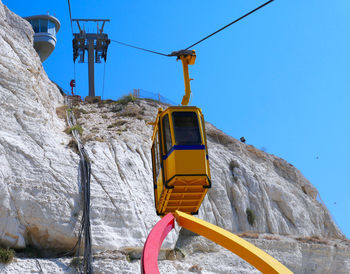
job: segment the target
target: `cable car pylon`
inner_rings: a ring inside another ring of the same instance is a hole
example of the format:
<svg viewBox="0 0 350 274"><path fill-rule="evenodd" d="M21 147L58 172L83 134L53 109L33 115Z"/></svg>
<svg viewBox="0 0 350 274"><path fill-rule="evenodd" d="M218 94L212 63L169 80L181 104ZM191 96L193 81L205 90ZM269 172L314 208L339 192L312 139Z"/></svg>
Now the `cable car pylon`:
<svg viewBox="0 0 350 274"><path fill-rule="evenodd" d="M95 93L94 70L94 63L101 63L101 57L106 63L107 57L107 52L110 41L107 34L103 32L104 26L106 22L110 22L110 19L71 19L72 22L76 22L78 27L79 31L78 33L73 33L74 38L72 42L73 44L73 61L75 62L78 57L80 56L79 63L84 63L85 57L85 51L89 52L88 53L88 68L89 90L89 95L86 99L87 101L95 99ZM92 33L88 33L80 26L84 22L95 22L97 27L96 28L96 32ZM103 25L99 28L99 22Z"/></svg>

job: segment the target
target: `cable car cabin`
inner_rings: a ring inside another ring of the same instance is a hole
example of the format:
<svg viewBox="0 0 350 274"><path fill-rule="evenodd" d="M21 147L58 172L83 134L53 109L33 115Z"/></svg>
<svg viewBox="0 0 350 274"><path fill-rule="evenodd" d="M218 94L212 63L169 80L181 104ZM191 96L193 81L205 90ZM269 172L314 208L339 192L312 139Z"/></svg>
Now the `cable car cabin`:
<svg viewBox="0 0 350 274"><path fill-rule="evenodd" d="M197 214L200 206L211 184L206 137L205 130L204 118L200 109L195 107L180 106L182 107L170 107L163 111L160 107L154 126L151 151L152 155L154 191L155 204L157 215L163 215L176 210L191 214Z"/></svg>

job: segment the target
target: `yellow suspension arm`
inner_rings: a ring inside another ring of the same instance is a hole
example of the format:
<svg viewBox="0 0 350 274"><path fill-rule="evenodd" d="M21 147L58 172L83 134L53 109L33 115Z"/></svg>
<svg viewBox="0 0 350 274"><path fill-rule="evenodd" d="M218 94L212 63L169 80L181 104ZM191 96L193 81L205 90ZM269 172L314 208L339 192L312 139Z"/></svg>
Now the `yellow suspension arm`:
<svg viewBox="0 0 350 274"><path fill-rule="evenodd" d="M185 94L183 97L181 104L185 106L188 105L190 98L191 94L190 81L193 80L189 78L189 74L188 65L192 65L195 63L196 55L194 50L193 50L191 55L180 55L179 57L182 62L183 68L184 79L185 87Z"/></svg>
<svg viewBox="0 0 350 274"><path fill-rule="evenodd" d="M184 78L185 90L185 94L183 97L181 104L185 106L188 105L190 98L191 94L190 81L194 79L189 79L189 74L188 65L192 65L195 63L196 55L195 50L179 50L181 51L174 52L169 56L178 56L177 60L179 59L182 61Z"/></svg>

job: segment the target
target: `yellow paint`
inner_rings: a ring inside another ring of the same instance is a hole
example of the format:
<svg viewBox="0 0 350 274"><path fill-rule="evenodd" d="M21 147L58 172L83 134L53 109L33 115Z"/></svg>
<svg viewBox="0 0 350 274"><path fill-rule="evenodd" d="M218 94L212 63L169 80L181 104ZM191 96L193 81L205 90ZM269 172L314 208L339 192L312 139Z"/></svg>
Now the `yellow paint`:
<svg viewBox="0 0 350 274"><path fill-rule="evenodd" d="M167 159L166 177L169 178L173 177L176 174L207 174L206 169L207 169L206 162L206 150L192 150L190 153L186 150L176 150L171 153Z"/></svg>
<svg viewBox="0 0 350 274"><path fill-rule="evenodd" d="M282 264L262 250L250 243L230 232L212 224L192 216L180 211L176 211L175 214L176 219L179 225L183 227L207 238L231 251L264 273L293 273Z"/></svg>

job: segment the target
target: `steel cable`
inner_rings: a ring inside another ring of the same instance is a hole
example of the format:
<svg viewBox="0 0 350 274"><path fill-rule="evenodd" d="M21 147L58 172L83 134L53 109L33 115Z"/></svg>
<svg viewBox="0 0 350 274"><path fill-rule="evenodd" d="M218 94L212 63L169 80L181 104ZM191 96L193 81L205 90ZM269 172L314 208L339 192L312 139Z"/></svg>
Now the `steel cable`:
<svg viewBox="0 0 350 274"><path fill-rule="evenodd" d="M105 74L106 62L104 62L103 77L102 93L102 98L101 96L102 100L104 99L104 95L105 81Z"/></svg>
<svg viewBox="0 0 350 274"><path fill-rule="evenodd" d="M111 39L110 40L110 41L123 45L129 47L144 51L160 55L168 57L169 56L170 56L169 54L165 54L160 52L155 51L143 48L129 44L119 41Z"/></svg>
<svg viewBox="0 0 350 274"><path fill-rule="evenodd" d="M267 5L274 1L275 0L269 0L263 4L247 13L237 19L236 19L223 27L214 32L198 41L195 43L185 48L184 51L189 49L196 45L197 45L202 42L209 38L225 29L234 24L253 13ZM167 57L177 56L178 55L171 54L167 54L147 49L137 46L129 44L119 41L111 39L111 41L129 47L144 51Z"/></svg>
<svg viewBox="0 0 350 274"><path fill-rule="evenodd" d="M80 139L79 132L75 129L73 129L72 134L77 144L79 152L80 157L79 168L79 172L80 184L82 189L83 207L83 213L81 221L81 226L79 231L77 243L73 249L77 246L77 251L76 256L79 260L81 244L82 236L84 236L84 252L82 264L79 263L79 269L81 273L93 273L92 258L91 226L90 221L90 189L91 167L90 161L87 153L82 144ZM67 111L67 117L68 125L72 128L76 125L76 120L73 111ZM72 106L71 101L66 98L67 104L71 109Z"/></svg>
<svg viewBox="0 0 350 274"><path fill-rule="evenodd" d="M71 9L70 0L68 0L69 13L70 17L71 28L72 34L73 36L73 27L72 22Z"/></svg>
<svg viewBox="0 0 350 274"><path fill-rule="evenodd" d="M197 45L207 39L221 31L234 24L246 17L260 9L265 6L269 4L275 0L271 0L267 2L258 7L242 16L228 24L218 30L207 36L195 43L191 45L184 49L187 50L191 48L196 45Z"/></svg>

